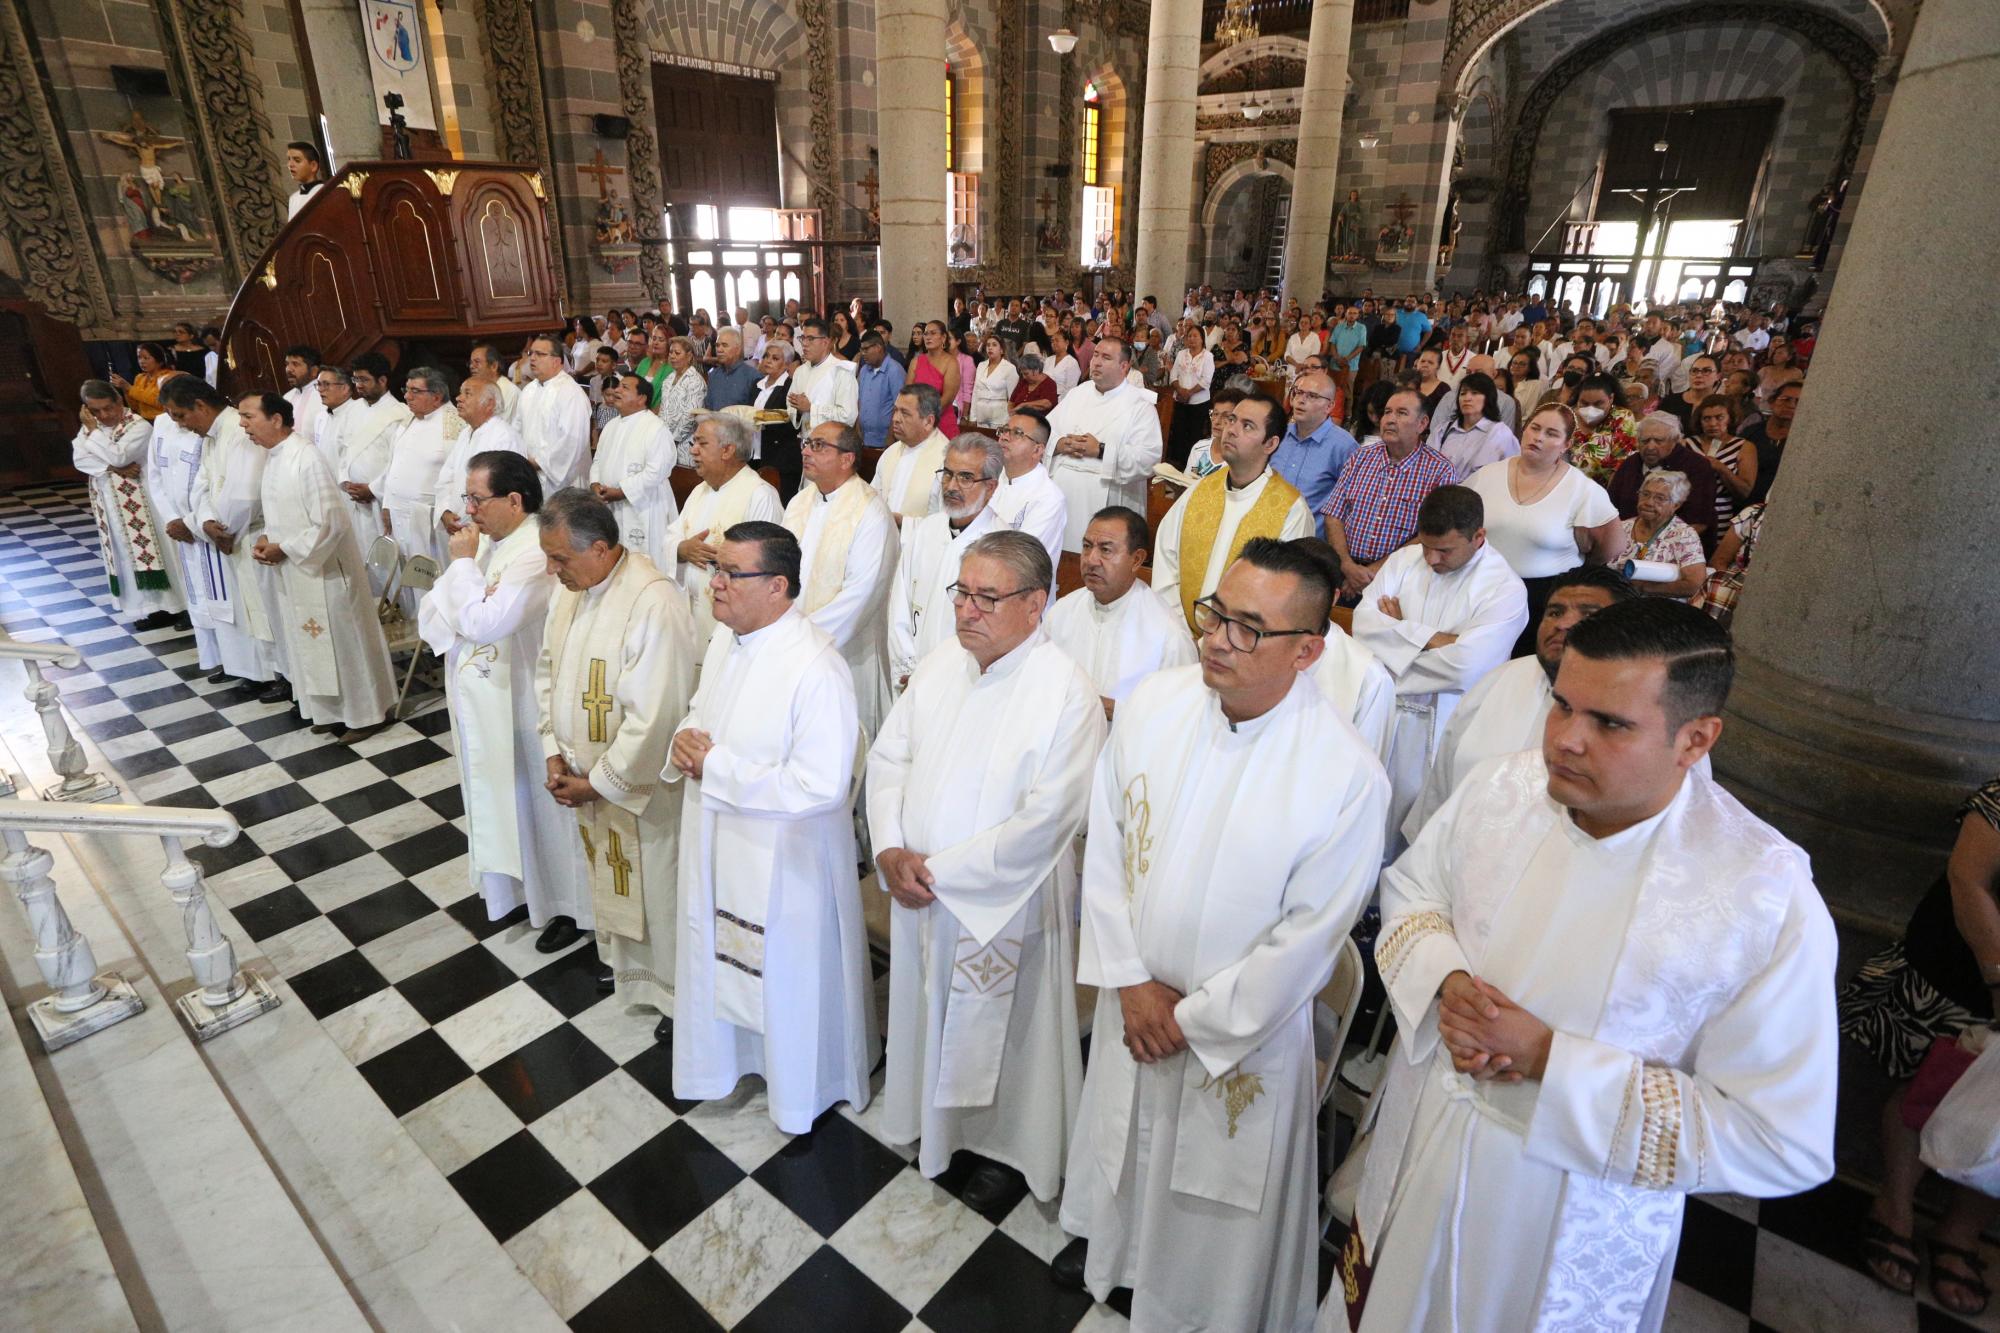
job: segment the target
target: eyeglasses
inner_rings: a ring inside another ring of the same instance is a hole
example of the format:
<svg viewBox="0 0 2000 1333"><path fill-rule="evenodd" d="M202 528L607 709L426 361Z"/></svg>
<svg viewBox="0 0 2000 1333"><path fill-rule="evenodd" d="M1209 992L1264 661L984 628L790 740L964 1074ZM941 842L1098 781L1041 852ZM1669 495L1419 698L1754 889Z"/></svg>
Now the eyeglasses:
<svg viewBox="0 0 2000 1333"><path fill-rule="evenodd" d="M479 496L468 492L461 495L461 500L467 513L475 511L482 505L500 498L496 495Z"/></svg>
<svg viewBox="0 0 2000 1333"><path fill-rule="evenodd" d="M809 439L801 443L800 447L802 451L807 453L842 452L839 445L818 440Z"/></svg>
<svg viewBox="0 0 2000 1333"><path fill-rule="evenodd" d="M956 605L970 604L982 614L990 614L997 610L1000 602L1038 590L1034 588L1025 588L1002 594L990 594L973 592L954 582L946 590Z"/></svg>
<svg viewBox="0 0 2000 1333"><path fill-rule="evenodd" d="M1010 425L999 428L996 433L998 439L1013 438L1035 442L1035 438L1030 432L1015 428Z"/></svg>
<svg viewBox="0 0 2000 1333"><path fill-rule="evenodd" d="M1332 396L1312 391L1295 390L1293 396L1296 401L1315 401L1330 404L1334 401Z"/></svg>
<svg viewBox="0 0 2000 1333"><path fill-rule="evenodd" d="M965 486L977 485L993 479L987 478L979 473L964 471L957 471L947 468L938 468L936 474L939 478L953 480Z"/></svg>
<svg viewBox="0 0 2000 1333"><path fill-rule="evenodd" d="M712 585L724 587L737 580L772 577L785 577L782 573L771 571L760 571L754 570L734 571L718 568L713 573L710 580Z"/></svg>
<svg viewBox="0 0 2000 1333"><path fill-rule="evenodd" d="M1302 629L1280 630L1263 629L1224 614L1215 604L1212 597L1195 600L1193 607L1194 627L1198 634L1205 637L1220 628L1225 631L1225 641L1232 650L1244 653L1254 653L1266 637L1315 636L1319 631Z"/></svg>

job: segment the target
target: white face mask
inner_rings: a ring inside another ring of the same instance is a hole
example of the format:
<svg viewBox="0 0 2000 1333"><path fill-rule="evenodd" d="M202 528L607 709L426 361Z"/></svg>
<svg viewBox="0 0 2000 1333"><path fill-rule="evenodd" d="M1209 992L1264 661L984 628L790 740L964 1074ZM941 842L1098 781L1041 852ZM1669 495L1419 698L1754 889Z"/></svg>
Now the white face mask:
<svg viewBox="0 0 2000 1333"><path fill-rule="evenodd" d="M1605 409L1595 406L1585 406L1578 409L1578 416L1584 423L1594 425L1605 417Z"/></svg>

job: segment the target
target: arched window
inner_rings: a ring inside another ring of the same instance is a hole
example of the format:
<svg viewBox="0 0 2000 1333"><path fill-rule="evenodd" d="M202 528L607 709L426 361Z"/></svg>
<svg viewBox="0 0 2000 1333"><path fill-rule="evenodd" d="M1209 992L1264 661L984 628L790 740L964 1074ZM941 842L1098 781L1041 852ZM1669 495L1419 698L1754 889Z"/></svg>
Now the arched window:
<svg viewBox="0 0 2000 1333"><path fill-rule="evenodd" d="M945 73L944 109L945 129L945 149L947 171L958 171L957 94L956 77L947 65Z"/></svg>
<svg viewBox="0 0 2000 1333"><path fill-rule="evenodd" d="M1082 203L1078 241L1080 261L1087 267L1104 268L1116 262L1117 195L1115 170L1119 151L1114 142L1122 133L1122 104L1115 104L1094 76L1084 84L1082 103L1083 118L1081 151ZM1115 95L1117 86L1108 90Z"/></svg>
<svg viewBox="0 0 2000 1333"><path fill-rule="evenodd" d="M1082 171L1084 185L1093 187L1099 185L1102 150L1102 108L1099 91L1094 81L1087 81L1083 95L1084 134Z"/></svg>

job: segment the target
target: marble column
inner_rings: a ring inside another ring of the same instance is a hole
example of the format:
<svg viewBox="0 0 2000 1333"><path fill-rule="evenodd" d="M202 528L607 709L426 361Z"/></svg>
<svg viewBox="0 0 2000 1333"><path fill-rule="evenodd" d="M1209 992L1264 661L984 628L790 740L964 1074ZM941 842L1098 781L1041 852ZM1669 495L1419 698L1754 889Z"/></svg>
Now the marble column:
<svg viewBox="0 0 2000 1333"><path fill-rule="evenodd" d="M336 166L382 156L381 130L373 99L373 84L357 6L345 0L300 0L304 24L300 36L301 45L309 52L326 122L328 145Z"/></svg>
<svg viewBox="0 0 2000 1333"><path fill-rule="evenodd" d="M1154 0L1151 6L1139 181L1135 291L1156 296L1163 310L1178 311L1187 287L1189 238L1194 179L1190 164L1195 155L1196 102L1200 56L1201 0Z"/></svg>
<svg viewBox="0 0 2000 1333"><path fill-rule="evenodd" d="M946 268L945 50L946 0L882 0L876 7L876 81L880 227L879 284L884 314L900 332L921 320L942 318L948 312Z"/></svg>
<svg viewBox="0 0 2000 1333"><path fill-rule="evenodd" d="M1311 20L1284 267L1284 292L1307 308L1320 299L1326 285L1327 254L1341 145L1354 0L1315 0Z"/></svg>
<svg viewBox="0 0 2000 1333"><path fill-rule="evenodd" d="M1935 328L1946 312L1991 310L2000 304L2000 255L1991 244L1991 173L1965 170L1965 156L1940 147L2000 142L2000 9L1987 0L1928 0L1918 15L1873 159L1772 502L1734 623L1739 673L1715 763L1737 794L1810 850L1823 893L1860 923L1898 931L1955 832L1954 806L2000 769L2000 530L1992 506L2000 487L2000 452L1992 448L1992 365L1981 341L1881 337L1884 329Z"/></svg>

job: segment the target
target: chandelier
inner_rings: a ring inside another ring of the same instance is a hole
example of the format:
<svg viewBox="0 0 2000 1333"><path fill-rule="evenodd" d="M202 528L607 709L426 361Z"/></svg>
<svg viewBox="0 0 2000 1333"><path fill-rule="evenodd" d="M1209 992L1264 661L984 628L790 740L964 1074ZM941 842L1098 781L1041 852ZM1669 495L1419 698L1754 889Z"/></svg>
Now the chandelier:
<svg viewBox="0 0 2000 1333"><path fill-rule="evenodd" d="M1258 37L1260 33L1259 25L1251 15L1251 0L1226 0L1223 15L1218 21L1214 30L1214 37L1219 46L1226 47Z"/></svg>

